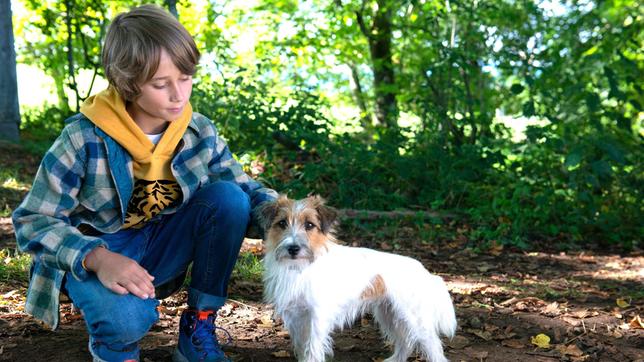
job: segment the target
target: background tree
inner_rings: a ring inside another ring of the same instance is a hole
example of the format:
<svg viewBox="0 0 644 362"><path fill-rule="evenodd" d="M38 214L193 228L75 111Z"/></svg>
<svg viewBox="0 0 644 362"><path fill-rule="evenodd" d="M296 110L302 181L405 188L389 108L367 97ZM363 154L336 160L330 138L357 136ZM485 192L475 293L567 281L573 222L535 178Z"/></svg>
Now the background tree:
<svg viewBox="0 0 644 362"><path fill-rule="evenodd" d="M0 0L0 102L0 138L7 138L13 140L18 140L19 136L20 113L18 97L16 67L16 54L14 48L14 42L12 22L11 2L8 0Z"/></svg>

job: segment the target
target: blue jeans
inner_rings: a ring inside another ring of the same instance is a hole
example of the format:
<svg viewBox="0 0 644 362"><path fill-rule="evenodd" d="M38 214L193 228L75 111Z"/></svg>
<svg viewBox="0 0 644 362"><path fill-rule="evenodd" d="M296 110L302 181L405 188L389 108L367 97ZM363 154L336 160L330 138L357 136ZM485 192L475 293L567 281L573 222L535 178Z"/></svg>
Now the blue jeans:
<svg viewBox="0 0 644 362"><path fill-rule="evenodd" d="M250 220L250 197L235 184L228 182L217 182L201 188L188 203L174 214L166 215L156 220L150 221L141 229L126 229L113 234L105 234L100 236L108 245L110 250L134 259L154 277L154 286L161 285L182 275L192 261L191 280L188 296L188 307L203 310L217 310L226 301L228 281ZM65 286L72 301L83 313L90 336L90 347L94 344L94 353L101 355L101 349L95 347L100 344L112 351L121 351L138 355L137 343L158 319L156 308L159 302L152 298L145 300L130 294L120 295L108 290L93 274L83 282L67 276Z"/></svg>

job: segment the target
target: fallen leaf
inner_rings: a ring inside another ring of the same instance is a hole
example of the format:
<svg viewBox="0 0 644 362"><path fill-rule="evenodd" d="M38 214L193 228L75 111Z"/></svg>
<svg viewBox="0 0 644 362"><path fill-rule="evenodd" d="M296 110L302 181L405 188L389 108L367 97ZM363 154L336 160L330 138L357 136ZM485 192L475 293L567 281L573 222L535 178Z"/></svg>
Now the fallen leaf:
<svg viewBox="0 0 644 362"><path fill-rule="evenodd" d="M580 310L572 312L571 315L577 318L582 319L590 315L590 312L591 311L583 309L585 310Z"/></svg>
<svg viewBox="0 0 644 362"><path fill-rule="evenodd" d="M270 315L265 314L261 316L260 321L260 322L262 322L257 325L264 328L272 328L273 326L273 321Z"/></svg>
<svg viewBox="0 0 644 362"><path fill-rule="evenodd" d="M575 344L571 344L567 346L563 345L557 346L557 351L558 351L563 355L567 355L572 356L579 357L584 355L584 352Z"/></svg>
<svg viewBox="0 0 644 362"><path fill-rule="evenodd" d="M499 256L503 251L504 247L505 246L495 241L490 246L490 247L488 251L491 254L495 256Z"/></svg>
<svg viewBox="0 0 644 362"><path fill-rule="evenodd" d="M487 351L480 351L482 352L477 352L473 354L473 357L479 360L482 360L487 359L487 358L489 354Z"/></svg>
<svg viewBox="0 0 644 362"><path fill-rule="evenodd" d="M630 306L631 304L624 299L623 298L619 298L617 299L616 300L616 304L621 308L626 308Z"/></svg>
<svg viewBox="0 0 644 362"><path fill-rule="evenodd" d="M478 265L477 265L476 269L480 272L486 272L495 268L495 266L491 264L482 262Z"/></svg>
<svg viewBox="0 0 644 362"><path fill-rule="evenodd" d="M500 343L503 345L512 348L517 349L521 349L525 347L525 344L522 340L518 339L508 339L510 340L505 340Z"/></svg>
<svg viewBox="0 0 644 362"><path fill-rule="evenodd" d="M548 316L556 316L560 314L559 305L559 303L555 301L547 305L542 311L542 313Z"/></svg>
<svg viewBox="0 0 644 362"><path fill-rule="evenodd" d="M453 349L461 349L469 345L470 345L471 341L468 338L458 335L454 337L453 337L451 341L449 341L448 346L452 348Z"/></svg>
<svg viewBox="0 0 644 362"><path fill-rule="evenodd" d="M492 339L492 335L488 332L480 330L470 330L470 332L483 339L487 341L491 340Z"/></svg>
<svg viewBox="0 0 644 362"><path fill-rule="evenodd" d="M278 358L287 358L291 357L290 353L288 351L284 350L282 350L275 352L271 353L272 356Z"/></svg>
<svg viewBox="0 0 644 362"><path fill-rule="evenodd" d="M629 326L632 328L639 329L644 329L644 324L640 316L638 315L637 315L629 322Z"/></svg>
<svg viewBox="0 0 644 362"><path fill-rule="evenodd" d="M539 334L536 336L531 337L531 343L539 347L539 348L543 348L545 349L550 348L550 337L544 334Z"/></svg>

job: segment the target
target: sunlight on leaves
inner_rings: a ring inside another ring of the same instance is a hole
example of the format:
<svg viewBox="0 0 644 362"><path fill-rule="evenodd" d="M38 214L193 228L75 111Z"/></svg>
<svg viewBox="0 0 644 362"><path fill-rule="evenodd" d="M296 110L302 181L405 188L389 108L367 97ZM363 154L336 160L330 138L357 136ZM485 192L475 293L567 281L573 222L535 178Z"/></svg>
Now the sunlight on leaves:
<svg viewBox="0 0 644 362"><path fill-rule="evenodd" d="M24 191L28 190L29 186L29 185L26 184L18 181L15 177L10 177L5 179L2 183L2 187L5 188L11 189L13 190Z"/></svg>
<svg viewBox="0 0 644 362"><path fill-rule="evenodd" d="M531 337L531 343L539 347L539 348L543 348L546 349L551 347L550 344L550 337L544 334L539 334L536 336Z"/></svg>

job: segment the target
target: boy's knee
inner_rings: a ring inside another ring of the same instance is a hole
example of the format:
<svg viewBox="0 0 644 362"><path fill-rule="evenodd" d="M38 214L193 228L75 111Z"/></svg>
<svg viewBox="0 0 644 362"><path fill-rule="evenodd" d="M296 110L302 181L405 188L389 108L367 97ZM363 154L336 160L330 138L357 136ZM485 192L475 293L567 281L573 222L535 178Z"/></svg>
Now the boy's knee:
<svg viewBox="0 0 644 362"><path fill-rule="evenodd" d="M104 337L105 342L110 343L133 343L142 339L152 326L158 319L158 313L156 309L157 302L153 299L144 300L132 295L127 295L121 303L117 303L107 307L105 311L105 320L97 329L97 335Z"/></svg>
<svg viewBox="0 0 644 362"><path fill-rule="evenodd" d="M221 214L235 215L235 217L245 217L250 215L250 197L236 184L231 182L219 181L206 186L203 190L210 203L216 206L217 210L224 212Z"/></svg>

